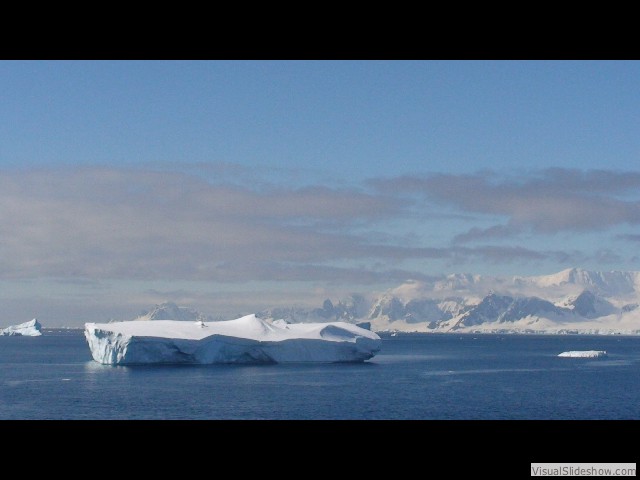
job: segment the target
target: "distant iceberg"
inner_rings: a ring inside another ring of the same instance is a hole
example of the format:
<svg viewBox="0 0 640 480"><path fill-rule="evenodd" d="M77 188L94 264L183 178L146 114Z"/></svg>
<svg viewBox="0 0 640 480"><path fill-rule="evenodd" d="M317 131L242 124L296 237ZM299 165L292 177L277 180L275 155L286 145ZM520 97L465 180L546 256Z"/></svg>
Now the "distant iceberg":
<svg viewBox="0 0 640 480"><path fill-rule="evenodd" d="M0 329L0 336L38 336L42 335L41 330L41 325L37 319L32 320L18 325L8 327L4 329Z"/></svg>
<svg viewBox="0 0 640 480"><path fill-rule="evenodd" d="M588 350L586 351L568 351L560 353L557 357L585 358L595 358L608 356L606 351Z"/></svg>
<svg viewBox="0 0 640 480"><path fill-rule="evenodd" d="M361 362L373 357L381 348L381 338L373 332L345 322L290 324L283 321L268 322L251 314L234 320L211 322L198 321L190 322L173 320L139 321L129 321L109 323L86 323L84 332L94 360L102 364L115 365L148 364L284 363L293 362Z"/></svg>

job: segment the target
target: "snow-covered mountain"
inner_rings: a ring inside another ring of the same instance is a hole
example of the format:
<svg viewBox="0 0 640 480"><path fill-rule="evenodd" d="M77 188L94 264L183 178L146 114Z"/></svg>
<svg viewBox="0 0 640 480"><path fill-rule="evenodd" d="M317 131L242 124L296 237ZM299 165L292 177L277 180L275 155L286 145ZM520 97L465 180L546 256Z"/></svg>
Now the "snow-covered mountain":
<svg viewBox="0 0 640 480"><path fill-rule="evenodd" d="M329 298L325 300L321 308L310 309L290 307L292 308L277 308L264 310L256 314L259 318L284 319L292 323L306 323L336 321L344 321L356 323L368 317L369 309L369 303L363 295L357 294L353 294L349 298L339 301L335 306Z"/></svg>
<svg viewBox="0 0 640 480"><path fill-rule="evenodd" d="M640 272L628 271L620 271L600 272L584 270L579 268L571 268L551 275L532 277L526 277L518 279L525 284L528 282L541 288L572 286L577 286L603 296L622 296L630 294L637 294L640 288Z"/></svg>
<svg viewBox="0 0 640 480"><path fill-rule="evenodd" d="M165 302L155 306L147 312L134 319L137 320L145 320L149 321L156 320L168 320L191 321L210 321L211 319L197 310L186 307L181 307L172 302Z"/></svg>
<svg viewBox="0 0 640 480"><path fill-rule="evenodd" d="M259 315L264 318L283 318L291 322L344 320L354 322L369 321L373 330L380 331L389 330L427 332L526 332L549 333L611 333L640 334L640 272L598 272L572 268L551 275L522 277L496 277L465 274L453 274L430 282L410 281L377 295L369 296L355 295L334 305L330 300L325 300L322 308L310 309L286 309L266 310Z"/></svg>
<svg viewBox="0 0 640 480"><path fill-rule="evenodd" d="M429 281L409 281L381 293L368 295L354 294L336 302L326 298L321 307L313 308L294 307L268 309L255 313L258 318L269 320L282 319L290 323L306 323L344 321L357 324L369 324L374 331L435 332L482 332L640 334L640 272L626 271L599 272L572 268L551 275L502 277L465 274L453 274ZM166 301L135 320L162 320L211 321L215 320L195 310Z"/></svg>

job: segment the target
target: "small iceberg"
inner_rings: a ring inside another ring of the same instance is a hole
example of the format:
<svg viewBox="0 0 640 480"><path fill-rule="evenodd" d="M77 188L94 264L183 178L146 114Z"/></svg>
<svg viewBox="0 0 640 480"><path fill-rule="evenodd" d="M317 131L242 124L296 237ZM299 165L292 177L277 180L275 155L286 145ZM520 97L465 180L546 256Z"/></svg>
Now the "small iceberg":
<svg viewBox="0 0 640 480"><path fill-rule="evenodd" d="M586 350L584 351L568 351L560 353L557 357L581 358L596 358L608 356L606 351L590 350Z"/></svg>
<svg viewBox="0 0 640 480"><path fill-rule="evenodd" d="M0 336L38 336L42 335L41 330L42 327L36 318L32 320L18 325L10 326L4 329L0 329Z"/></svg>

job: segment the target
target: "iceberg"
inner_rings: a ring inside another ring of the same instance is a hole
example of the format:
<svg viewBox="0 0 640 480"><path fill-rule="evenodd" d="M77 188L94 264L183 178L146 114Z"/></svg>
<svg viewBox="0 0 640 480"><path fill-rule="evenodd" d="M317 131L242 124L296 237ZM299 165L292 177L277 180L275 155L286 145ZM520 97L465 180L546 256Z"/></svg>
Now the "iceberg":
<svg viewBox="0 0 640 480"><path fill-rule="evenodd" d="M560 353L557 357L583 358L595 358L608 356L606 351L588 350L585 351L568 351Z"/></svg>
<svg viewBox="0 0 640 480"><path fill-rule="evenodd" d="M174 320L138 321L127 321L110 323L86 323L84 333L94 360L102 364L111 365L159 364L206 364L229 363L249 364L301 362L361 362L372 358L381 348L381 338L375 333L346 322L291 324L281 321L270 322L251 314L234 320L205 322L201 320L190 322Z"/></svg>
<svg viewBox="0 0 640 480"><path fill-rule="evenodd" d="M31 321L27 322L21 324L8 327L4 329L0 329L0 336L38 336L42 335L41 330L41 325L37 319L32 319Z"/></svg>

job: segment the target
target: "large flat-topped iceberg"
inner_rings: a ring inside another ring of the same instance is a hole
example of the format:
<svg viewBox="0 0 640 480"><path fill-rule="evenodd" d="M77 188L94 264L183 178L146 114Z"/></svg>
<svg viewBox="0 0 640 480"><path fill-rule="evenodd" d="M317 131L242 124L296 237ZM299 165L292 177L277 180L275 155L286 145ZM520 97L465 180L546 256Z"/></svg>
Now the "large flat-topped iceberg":
<svg viewBox="0 0 640 480"><path fill-rule="evenodd" d="M8 327L4 329L0 329L0 335L4 335L11 336L15 335L20 336L41 336L41 325L36 318L32 320L21 324Z"/></svg>
<svg viewBox="0 0 640 480"><path fill-rule="evenodd" d="M268 322L253 315L248 315L234 320L211 322L190 322L170 320L144 321L129 321L110 323L85 323L85 335L94 360L100 363L114 365L151 364L279 363L292 362L360 362L371 358L380 350L381 338L375 333L345 322L298 324L288 324L283 321Z"/></svg>
<svg viewBox="0 0 640 480"><path fill-rule="evenodd" d="M581 358L595 358L608 356L606 351L587 350L585 351L568 351L560 353L557 357Z"/></svg>

